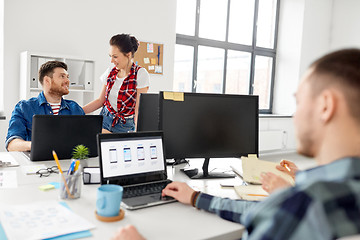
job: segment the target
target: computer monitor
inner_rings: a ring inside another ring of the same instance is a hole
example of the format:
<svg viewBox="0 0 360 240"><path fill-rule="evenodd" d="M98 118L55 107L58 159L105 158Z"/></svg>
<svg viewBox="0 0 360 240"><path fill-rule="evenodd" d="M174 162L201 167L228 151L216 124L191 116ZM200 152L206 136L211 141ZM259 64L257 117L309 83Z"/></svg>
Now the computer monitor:
<svg viewBox="0 0 360 240"><path fill-rule="evenodd" d="M164 133L164 138L166 158L205 158L203 169L203 173L191 172L189 177L198 178L227 177L220 174L215 174L208 171L209 158L219 158L247 156L249 154L258 154L258 96L246 95L213 94L193 93L181 93L183 97L172 98L171 94L160 92L159 103L160 128Z"/></svg>
<svg viewBox="0 0 360 240"><path fill-rule="evenodd" d="M155 131L159 130L159 94L155 93L142 93L140 94L139 105L137 123L137 131Z"/></svg>
<svg viewBox="0 0 360 240"><path fill-rule="evenodd" d="M137 132L154 131L156 131L161 130L159 126L159 94L155 93L143 93L140 95L139 108L137 122ZM188 162L185 159L181 158L177 158L175 159L166 159L166 163L169 165L175 165L184 163Z"/></svg>

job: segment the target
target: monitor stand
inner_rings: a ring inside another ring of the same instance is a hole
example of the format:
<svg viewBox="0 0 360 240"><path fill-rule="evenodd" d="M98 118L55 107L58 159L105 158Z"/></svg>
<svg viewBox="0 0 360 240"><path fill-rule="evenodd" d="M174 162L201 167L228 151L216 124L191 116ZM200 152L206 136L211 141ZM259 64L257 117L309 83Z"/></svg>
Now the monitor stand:
<svg viewBox="0 0 360 240"><path fill-rule="evenodd" d="M189 170L185 169L181 169L181 171L185 173L189 178L194 179L203 179L222 178L234 178L235 176L235 175L230 173L216 172L209 172L208 169L209 162L210 158L205 158L204 163L202 168L203 170L203 172L199 172L198 169L191 169Z"/></svg>

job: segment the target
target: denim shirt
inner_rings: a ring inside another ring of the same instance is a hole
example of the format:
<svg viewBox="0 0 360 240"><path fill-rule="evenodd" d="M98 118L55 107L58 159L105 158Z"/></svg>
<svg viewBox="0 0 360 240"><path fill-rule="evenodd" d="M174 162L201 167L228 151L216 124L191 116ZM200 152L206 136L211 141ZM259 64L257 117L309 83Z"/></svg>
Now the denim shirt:
<svg viewBox="0 0 360 240"><path fill-rule="evenodd" d="M10 141L16 138L22 139L26 141L31 141L32 123L32 119L34 115L52 115L53 113L52 109L50 105L47 101L45 97L43 91L37 96L39 97L34 97L28 100L23 100L17 103L14 110L13 110L11 118L9 122L9 126L5 144L6 150ZM70 100L66 100L62 98L59 113L59 115L83 115L85 114L82 108L74 101Z"/></svg>

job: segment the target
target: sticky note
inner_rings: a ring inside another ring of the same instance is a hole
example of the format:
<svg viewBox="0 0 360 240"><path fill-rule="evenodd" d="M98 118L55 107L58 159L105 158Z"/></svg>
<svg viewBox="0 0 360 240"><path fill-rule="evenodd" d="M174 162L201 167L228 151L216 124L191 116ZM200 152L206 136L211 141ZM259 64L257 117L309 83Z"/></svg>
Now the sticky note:
<svg viewBox="0 0 360 240"><path fill-rule="evenodd" d="M163 98L166 100L174 100L174 93L172 92L164 92L163 94Z"/></svg>
<svg viewBox="0 0 360 240"><path fill-rule="evenodd" d="M155 69L153 65L150 65L149 68L149 70L154 70Z"/></svg>
<svg viewBox="0 0 360 240"><path fill-rule="evenodd" d="M144 58L144 62L145 64L149 64L150 62L149 58Z"/></svg>
<svg viewBox="0 0 360 240"><path fill-rule="evenodd" d="M39 189L43 191L52 190L50 189L55 189L55 186L51 184L47 184L45 185L39 186Z"/></svg>
<svg viewBox="0 0 360 240"><path fill-rule="evenodd" d="M155 65L157 61L156 62L156 58L151 58L151 64Z"/></svg>
<svg viewBox="0 0 360 240"><path fill-rule="evenodd" d="M184 101L184 93L182 92L174 92L173 95L173 100L176 101Z"/></svg>
<svg viewBox="0 0 360 240"><path fill-rule="evenodd" d="M59 189L60 187L60 183L58 182L50 182L49 184L53 185L55 188L55 189Z"/></svg>

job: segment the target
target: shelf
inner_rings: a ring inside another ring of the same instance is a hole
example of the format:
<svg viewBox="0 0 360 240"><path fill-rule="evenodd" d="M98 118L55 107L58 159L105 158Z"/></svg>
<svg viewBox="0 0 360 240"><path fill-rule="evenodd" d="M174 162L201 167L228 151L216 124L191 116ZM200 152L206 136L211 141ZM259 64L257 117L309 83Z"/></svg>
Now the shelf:
<svg viewBox="0 0 360 240"><path fill-rule="evenodd" d="M48 61L56 60L65 62L68 67L68 72L70 76L70 81L69 94L63 97L65 98L77 101L81 105L86 104L94 99L94 77L95 61L86 58L74 56L70 56L48 53L32 52L26 51L21 53L20 58L21 65L20 72L20 99L28 99L37 96L37 94L43 90L40 83L38 81L38 71L41 65ZM70 87L74 86L74 88Z"/></svg>

